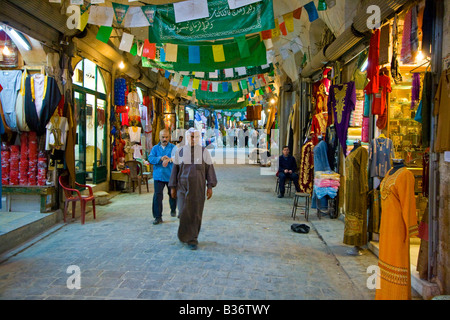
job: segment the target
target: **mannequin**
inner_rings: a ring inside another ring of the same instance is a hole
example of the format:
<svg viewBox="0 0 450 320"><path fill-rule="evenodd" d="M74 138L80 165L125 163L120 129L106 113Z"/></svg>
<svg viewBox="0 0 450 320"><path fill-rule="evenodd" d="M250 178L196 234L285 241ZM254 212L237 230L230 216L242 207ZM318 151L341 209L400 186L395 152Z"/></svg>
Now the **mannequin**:
<svg viewBox="0 0 450 320"><path fill-rule="evenodd" d="M360 140L356 140L354 143L354 147L351 152L353 152L358 149L361 145L361 141Z"/></svg>
<svg viewBox="0 0 450 320"><path fill-rule="evenodd" d="M392 175L397 171L402 168L405 167L404 160L402 159L393 159L393 169L390 174L391 175Z"/></svg>

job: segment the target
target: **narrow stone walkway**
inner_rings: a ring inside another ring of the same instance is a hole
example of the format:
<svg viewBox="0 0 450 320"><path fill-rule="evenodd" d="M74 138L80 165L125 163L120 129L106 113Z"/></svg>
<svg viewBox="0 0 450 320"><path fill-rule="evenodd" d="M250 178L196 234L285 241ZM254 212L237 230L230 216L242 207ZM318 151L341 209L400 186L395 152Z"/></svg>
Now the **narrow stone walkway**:
<svg viewBox="0 0 450 320"><path fill-rule="evenodd" d="M206 202L202 227L199 238L199 247L197 251L188 250L177 238L178 219L170 217L167 195L164 200L163 224L152 226L152 188L149 193L118 194L106 206L97 206L97 220L89 214L83 226L78 219L67 224L35 242L16 254L0 258L5 261L0 264L0 299L187 299L191 300L238 299L257 300L316 299L364 299L368 289L360 286L342 267L328 246L318 234L312 223L306 223L312 227L308 234L300 234L290 231L291 223L304 223L304 217L294 222L291 217L292 198L278 199L275 194L275 176L260 175L260 167L253 165L217 165L216 170L219 182L211 200ZM69 266L78 266L81 273L81 289L69 289L66 282L73 272L67 272ZM330 218L325 218L319 223L325 223ZM311 214L311 221L318 218ZM365 273L365 269L356 272Z"/></svg>

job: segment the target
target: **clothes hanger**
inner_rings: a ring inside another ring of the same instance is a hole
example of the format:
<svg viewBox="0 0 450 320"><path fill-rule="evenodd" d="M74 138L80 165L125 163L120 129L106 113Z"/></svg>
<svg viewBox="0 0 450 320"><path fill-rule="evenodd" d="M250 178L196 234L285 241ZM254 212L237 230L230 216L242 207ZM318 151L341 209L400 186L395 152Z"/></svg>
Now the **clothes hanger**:
<svg viewBox="0 0 450 320"><path fill-rule="evenodd" d="M426 59L428 60L427 61L419 66L415 68L410 71L412 73L416 70L427 64L430 64L427 66L427 70L431 65L431 60Z"/></svg>
<svg viewBox="0 0 450 320"><path fill-rule="evenodd" d="M381 135L377 138L385 139L387 137L383 134L385 133L379 134Z"/></svg>

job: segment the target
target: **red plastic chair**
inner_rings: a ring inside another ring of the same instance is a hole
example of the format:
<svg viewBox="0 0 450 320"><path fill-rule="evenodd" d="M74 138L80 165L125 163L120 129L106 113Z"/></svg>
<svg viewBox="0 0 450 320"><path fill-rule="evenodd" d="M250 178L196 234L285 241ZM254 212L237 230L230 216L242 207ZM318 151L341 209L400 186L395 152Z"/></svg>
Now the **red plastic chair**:
<svg viewBox="0 0 450 320"><path fill-rule="evenodd" d="M64 190L65 198L64 218L64 222L66 222L66 214L68 207L69 203L72 202L72 218L75 218L75 214L76 202L80 200L81 208L81 221L83 225L85 222L85 214L86 202L92 201L93 211L93 216L96 220L95 201L95 197L91 186L79 184L75 182L76 185L80 187L85 187L89 189L89 195L81 195L80 191L76 189L73 189L68 186L67 180L68 176L59 176L59 183ZM76 195L73 194L75 191Z"/></svg>

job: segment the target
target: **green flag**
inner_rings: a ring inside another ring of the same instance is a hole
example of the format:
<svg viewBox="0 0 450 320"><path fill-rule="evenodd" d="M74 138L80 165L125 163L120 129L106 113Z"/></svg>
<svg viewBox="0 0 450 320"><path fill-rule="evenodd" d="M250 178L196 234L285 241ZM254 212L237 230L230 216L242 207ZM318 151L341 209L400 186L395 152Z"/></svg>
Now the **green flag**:
<svg viewBox="0 0 450 320"><path fill-rule="evenodd" d="M245 58L250 56L250 52L246 37L244 36L239 36L241 37L236 37L235 39L238 45L240 54L242 58Z"/></svg>
<svg viewBox="0 0 450 320"><path fill-rule="evenodd" d="M114 27L100 26L96 36L96 39L105 43L107 43L108 42Z"/></svg>

